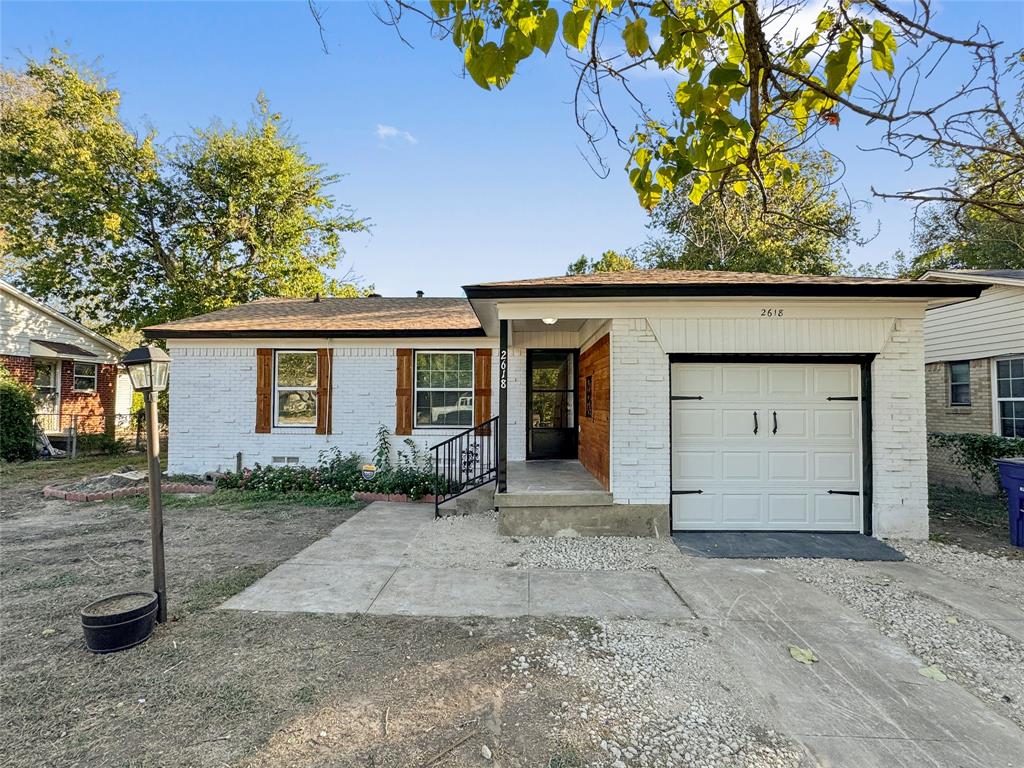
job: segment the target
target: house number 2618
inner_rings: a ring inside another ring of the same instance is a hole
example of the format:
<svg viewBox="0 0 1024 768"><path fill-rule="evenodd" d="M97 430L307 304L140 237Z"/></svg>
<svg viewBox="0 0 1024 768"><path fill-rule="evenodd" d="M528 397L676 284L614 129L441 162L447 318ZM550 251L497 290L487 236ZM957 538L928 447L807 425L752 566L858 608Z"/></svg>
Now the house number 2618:
<svg viewBox="0 0 1024 768"><path fill-rule="evenodd" d="M760 317L764 318L777 317L783 317L784 310L781 308L761 308Z"/></svg>

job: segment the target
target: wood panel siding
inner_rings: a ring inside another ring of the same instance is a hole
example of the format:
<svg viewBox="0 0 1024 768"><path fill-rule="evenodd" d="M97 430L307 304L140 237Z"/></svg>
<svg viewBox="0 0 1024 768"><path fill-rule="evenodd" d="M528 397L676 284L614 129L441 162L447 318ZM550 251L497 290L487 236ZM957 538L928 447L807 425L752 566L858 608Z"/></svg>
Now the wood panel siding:
<svg viewBox="0 0 1024 768"><path fill-rule="evenodd" d="M610 462L610 337L606 334L579 355L578 403L577 410L579 421L579 460L601 483L607 491L610 484L609 466Z"/></svg>
<svg viewBox="0 0 1024 768"><path fill-rule="evenodd" d="M925 315L925 362L968 360L1024 352L1024 288L998 285L985 290L978 299L928 310Z"/></svg>

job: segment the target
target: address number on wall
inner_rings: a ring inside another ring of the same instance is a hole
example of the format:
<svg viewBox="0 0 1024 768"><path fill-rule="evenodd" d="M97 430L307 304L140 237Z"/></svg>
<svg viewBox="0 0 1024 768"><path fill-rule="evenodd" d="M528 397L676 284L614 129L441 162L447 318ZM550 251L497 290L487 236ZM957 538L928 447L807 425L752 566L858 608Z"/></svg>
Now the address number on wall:
<svg viewBox="0 0 1024 768"><path fill-rule="evenodd" d="M765 318L779 317L783 317L784 313L784 308L772 308L761 308L760 313L760 317Z"/></svg>

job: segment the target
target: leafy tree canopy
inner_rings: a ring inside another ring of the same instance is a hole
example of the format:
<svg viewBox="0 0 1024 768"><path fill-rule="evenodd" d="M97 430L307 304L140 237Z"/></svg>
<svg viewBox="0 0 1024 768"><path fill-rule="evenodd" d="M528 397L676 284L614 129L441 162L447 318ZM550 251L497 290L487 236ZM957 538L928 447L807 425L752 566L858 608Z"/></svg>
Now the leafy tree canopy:
<svg viewBox="0 0 1024 768"><path fill-rule="evenodd" d="M570 264L567 270L566 275L576 275L600 272L611 272L637 269L638 267L632 256L621 254L613 250L607 250L598 259L588 259L585 255L581 255L578 259Z"/></svg>
<svg viewBox="0 0 1024 768"><path fill-rule="evenodd" d="M649 210L677 189L695 206L711 193L746 196L751 186L764 203L775 187L791 183L802 169L795 151L826 127L836 127L849 115L879 126L877 146L909 162L937 151L959 151L971 158L992 148L988 130L995 126L1013 140L1005 147L1007 163L1024 170L1024 118L1020 103L1001 96L1002 80L1018 81L1021 52L1008 55L981 25L960 38L940 28L929 0L686 0L431 0L429 8L408 0L385 0L386 22L399 27L405 15L425 17L434 36L452 41L469 76L482 89L506 88L523 61L547 54L560 41L579 77L575 91L576 121L593 147L606 128L628 152L627 173L641 205ZM875 193L918 201L945 200L954 204L983 203L999 216L1024 220L1024 205L1010 202L986 189L958 185L941 187ZM651 103L632 82L643 71L664 71L678 84L665 102ZM632 109L633 132L619 134L622 94ZM927 77L943 84L931 102L919 85ZM311 3L317 24L323 20Z"/></svg>
<svg viewBox="0 0 1024 768"><path fill-rule="evenodd" d="M341 235L364 230L365 224L326 191L337 179L303 153L261 94L249 123L242 127L213 124L171 144L160 144L154 131L138 136L119 117L120 94L92 71L76 66L67 55L55 50L47 62L28 61L23 72L0 70L0 235L1 271L35 296L55 301L78 318L108 330L132 328L221 308L270 295L355 295L359 288L327 277L342 257Z"/></svg>

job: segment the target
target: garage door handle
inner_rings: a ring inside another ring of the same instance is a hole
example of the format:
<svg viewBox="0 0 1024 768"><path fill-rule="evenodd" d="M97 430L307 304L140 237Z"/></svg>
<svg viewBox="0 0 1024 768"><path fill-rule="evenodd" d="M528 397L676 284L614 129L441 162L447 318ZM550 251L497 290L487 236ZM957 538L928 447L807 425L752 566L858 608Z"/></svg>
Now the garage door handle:
<svg viewBox="0 0 1024 768"><path fill-rule="evenodd" d="M777 413L774 411L772 412L773 420L773 426L772 433L773 435L777 433L778 429Z"/></svg>
<svg viewBox="0 0 1024 768"><path fill-rule="evenodd" d="M757 413L755 410L753 413L753 434L756 435L758 434L758 420Z"/></svg>
<svg viewBox="0 0 1024 768"><path fill-rule="evenodd" d="M853 491L833 490L829 489L826 494L833 495L861 496L859 491Z"/></svg>

